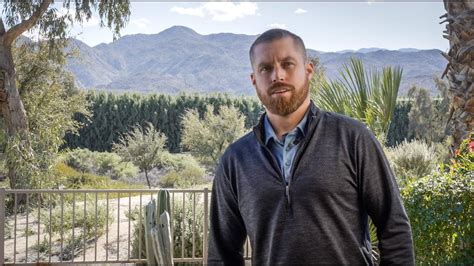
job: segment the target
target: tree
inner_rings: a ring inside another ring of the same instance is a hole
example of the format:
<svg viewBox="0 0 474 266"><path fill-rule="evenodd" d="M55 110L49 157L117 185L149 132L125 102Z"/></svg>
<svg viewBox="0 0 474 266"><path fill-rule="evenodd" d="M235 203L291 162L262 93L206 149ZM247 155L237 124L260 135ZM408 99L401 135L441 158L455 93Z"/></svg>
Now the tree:
<svg viewBox="0 0 474 266"><path fill-rule="evenodd" d="M183 130L182 139L182 145L186 148L205 165L212 169L216 166L218 160L228 146L240 137L245 133L245 118L236 108L223 105L216 115L212 107L208 105L205 113L203 119L201 119L198 112L193 109L186 110L182 120L182 126Z"/></svg>
<svg viewBox="0 0 474 266"><path fill-rule="evenodd" d="M52 5L53 0L33 0L27 1L5 0L3 4L3 11L0 20L0 108L4 121L7 134L11 139L19 139L18 146L20 153L27 155L31 153L31 144L29 138L28 118L17 85L17 78L12 48L16 39L26 31L38 30L42 37L49 40L50 51L54 52L57 43L66 39L69 27L75 21L80 23L91 18L93 10L98 10L102 26L106 25L114 31L114 37L119 36L119 32L128 20L130 13L128 0L96 1L92 0L74 1L74 16L69 12L72 0L65 0L62 5L68 11L65 15ZM13 188L17 188L17 175L15 165L8 164L10 181Z"/></svg>
<svg viewBox="0 0 474 266"><path fill-rule="evenodd" d="M318 94L319 88L321 87L321 83L325 80L325 69L320 60L318 57L309 57L308 60L312 62L314 67L313 68L313 76L311 80L310 85L311 96L313 97Z"/></svg>
<svg viewBox="0 0 474 266"><path fill-rule="evenodd" d="M464 0L456 1L444 0L444 7L448 13L440 17L446 19L440 23L448 22L443 37L449 40L450 46L448 53L442 53L444 57L448 60L448 63L442 77L446 76L449 82L449 90L451 94L450 116L447 122L453 125L451 155L457 149L462 141L467 138L474 130L474 33L473 29L474 13L474 3L470 0Z"/></svg>
<svg viewBox="0 0 474 266"><path fill-rule="evenodd" d="M436 85L440 93L439 97L434 100L426 89L414 86L409 90L408 95L411 99L412 102L409 114L409 130L410 134L409 139L414 138L427 141L428 143L435 142L442 142L450 130L445 128L448 114L448 106L447 87L444 81L438 78L435 78Z"/></svg>
<svg viewBox="0 0 474 266"><path fill-rule="evenodd" d="M17 85L20 91L20 95L25 103L25 109L27 114L29 131L27 133L31 150L27 152L21 148L21 140L18 136L8 138L4 132L0 132L1 139L6 140L1 144L6 152L6 161L11 165L15 165L18 174L24 177L15 184L10 180L12 188L16 186L34 188L49 188L52 184L50 178L52 176L49 170L56 159L60 148L64 143L64 137L66 133L75 133L83 125L74 119L75 115L89 116L87 100L84 93L75 88L73 79L71 74L64 70L66 59L64 54L58 54L53 61L49 56L49 47L43 43L25 42L15 47L13 53L17 71Z"/></svg>
<svg viewBox="0 0 474 266"><path fill-rule="evenodd" d="M434 139L434 123L433 102L427 90L423 88L419 88L413 85L408 92L408 96L412 101L412 106L409 113L409 130L411 134L414 138L419 140L424 139L431 143Z"/></svg>
<svg viewBox="0 0 474 266"><path fill-rule="evenodd" d="M145 172L145 176L150 189L151 185L148 176L149 171L160 164L163 160L163 156L167 152L165 147L166 139L167 139L165 135L155 129L152 124L148 123L145 127L135 126L130 133L126 133L124 136L120 137L118 142L113 144L113 150L123 157L126 160L133 162L140 170Z"/></svg>

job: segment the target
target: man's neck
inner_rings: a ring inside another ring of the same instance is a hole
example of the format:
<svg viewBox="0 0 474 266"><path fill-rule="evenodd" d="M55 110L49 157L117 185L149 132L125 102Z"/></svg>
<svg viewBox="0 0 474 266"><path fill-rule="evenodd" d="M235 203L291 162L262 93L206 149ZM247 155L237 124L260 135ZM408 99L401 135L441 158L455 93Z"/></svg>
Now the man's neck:
<svg viewBox="0 0 474 266"><path fill-rule="evenodd" d="M310 105L310 101L309 96L298 109L292 113L285 116L280 116L276 114L271 113L267 111L267 116L278 139L281 139L283 135L294 129L303 118Z"/></svg>

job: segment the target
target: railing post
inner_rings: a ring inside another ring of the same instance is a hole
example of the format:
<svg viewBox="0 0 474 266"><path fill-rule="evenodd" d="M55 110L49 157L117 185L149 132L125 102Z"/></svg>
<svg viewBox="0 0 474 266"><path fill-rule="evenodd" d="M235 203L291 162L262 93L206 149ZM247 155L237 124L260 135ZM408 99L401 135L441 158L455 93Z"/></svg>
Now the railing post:
<svg viewBox="0 0 474 266"><path fill-rule="evenodd" d="M0 265L4 265L4 244L5 228L6 224L5 219L5 190L4 188L0 188L0 221L2 221L0 227Z"/></svg>
<svg viewBox="0 0 474 266"><path fill-rule="evenodd" d="M203 236L203 265L207 264L208 256L208 225L209 219L208 202L209 192L208 188L204 188L204 216L203 231L204 229Z"/></svg>

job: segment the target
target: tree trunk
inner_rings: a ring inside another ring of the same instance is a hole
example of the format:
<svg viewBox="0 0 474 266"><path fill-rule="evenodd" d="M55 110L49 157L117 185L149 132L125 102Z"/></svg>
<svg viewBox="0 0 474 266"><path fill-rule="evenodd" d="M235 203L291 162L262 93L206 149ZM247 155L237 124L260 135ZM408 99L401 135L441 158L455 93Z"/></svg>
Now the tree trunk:
<svg viewBox="0 0 474 266"><path fill-rule="evenodd" d="M21 34L35 26L41 17L46 11L53 0L42 0L37 8L28 19L23 19L19 24L13 25L10 29L6 30L2 17L0 17L0 105L1 113L5 122L7 134L10 140L16 137L20 137L19 148L20 152L32 153L31 146L29 140L29 135L28 122L25 110L16 85L16 81L15 68L12 53L12 47L15 41ZM7 159L7 167L9 170L10 186L12 189L17 188L23 188L29 182L18 182L19 178L17 170L18 162Z"/></svg>
<svg viewBox="0 0 474 266"><path fill-rule="evenodd" d="M150 188L151 190L151 186L148 175L148 172L145 168L145 175L149 190Z"/></svg>
<svg viewBox="0 0 474 266"><path fill-rule="evenodd" d="M23 149L29 150L28 127L26 112L20 97L16 82L16 78L12 54L11 44L7 44L4 38L5 34L0 35L0 108L6 128L6 132L9 138L16 136L20 137ZM10 184L11 188L20 188L16 185L19 184L16 167L12 162L7 163L8 171L9 169L8 175L10 179Z"/></svg>
<svg viewBox="0 0 474 266"><path fill-rule="evenodd" d="M448 121L453 128L452 136L453 140L451 151L453 153L464 139L468 138L474 127L474 4L472 0L456 1L444 0L444 5L447 13L440 18L447 18L442 22L448 22L444 37L450 41L450 48L448 53L443 53L443 56L449 61L442 77L446 75L449 82L449 89L451 96L451 104L450 117Z"/></svg>

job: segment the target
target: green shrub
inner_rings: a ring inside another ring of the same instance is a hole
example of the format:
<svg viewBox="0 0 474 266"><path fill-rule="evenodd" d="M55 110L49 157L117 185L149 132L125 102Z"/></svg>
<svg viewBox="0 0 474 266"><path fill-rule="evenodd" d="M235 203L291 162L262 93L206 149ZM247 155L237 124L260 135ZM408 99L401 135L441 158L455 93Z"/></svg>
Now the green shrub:
<svg viewBox="0 0 474 266"><path fill-rule="evenodd" d="M85 173L89 173L99 175L105 175L110 177L113 179L118 179L126 177L132 177L138 175L138 168L129 162L123 161L121 157L116 153L104 152L94 152L87 149L76 149L66 154L65 159L65 163L76 170Z"/></svg>
<svg viewBox="0 0 474 266"><path fill-rule="evenodd" d="M65 163L76 170L82 172L90 172L94 171L93 167L94 154L93 152L88 150L89 149L76 149L69 152L65 155Z"/></svg>
<svg viewBox="0 0 474 266"><path fill-rule="evenodd" d="M48 252L49 252L50 244L49 239L45 236L43 236L43 240L40 243L36 244L31 247L32 250L41 253L39 254L44 254Z"/></svg>
<svg viewBox="0 0 474 266"><path fill-rule="evenodd" d="M144 208L142 211L142 218L143 219L139 220L139 216L136 217L135 224L132 234L131 238L131 249L132 247L131 258L134 259L141 259L146 258L146 249L145 238L143 237L145 233L144 223L143 222L145 218L144 217Z"/></svg>
<svg viewBox="0 0 474 266"><path fill-rule="evenodd" d="M107 209L106 205L97 203L93 200L80 201L76 196L76 203L73 210L72 203L65 203L61 206L59 197L51 201L51 209L41 209L40 216L41 223L45 225L43 229L45 234L42 241L31 248L39 253L41 258L45 258L51 251L51 254L57 256L62 260L70 260L83 250L84 246L84 242L96 241L97 238L104 234L107 227L114 222L114 218L111 212L107 213ZM63 248L61 253L61 241L49 242L50 236L52 240L61 237ZM69 197L63 196L63 202L70 202ZM84 202L86 205L86 209L84 212ZM74 229L74 238L71 236Z"/></svg>
<svg viewBox="0 0 474 266"><path fill-rule="evenodd" d="M410 183L402 190L402 195L412 228L416 255L418 263L435 264L461 264L470 265L474 264L473 253L473 245L474 235L472 223L473 219L473 202L474 188L473 184L474 176L474 151L465 148L468 142L464 142L464 146L449 165L441 165L439 171Z"/></svg>
<svg viewBox="0 0 474 266"><path fill-rule="evenodd" d="M69 231L63 235L63 247L61 252L60 242L55 242L50 245L49 239L45 235L41 242L32 246L31 249L33 251L39 253L39 260L47 260L51 251L51 256L57 256L62 261L69 261L84 249L84 236L80 233L76 235L73 240L72 235Z"/></svg>
<svg viewBox="0 0 474 266"><path fill-rule="evenodd" d="M133 221L138 221L140 216L140 206L136 206L131 210L125 210L124 213L125 217L130 220Z"/></svg>
<svg viewBox="0 0 474 266"><path fill-rule="evenodd" d="M410 142L404 141L396 147L387 149L386 153L397 178L398 183L402 188L411 178L420 178L429 174L436 169L436 165L438 158L435 148L422 141L414 140Z"/></svg>
<svg viewBox="0 0 474 266"><path fill-rule="evenodd" d="M195 256L202 257L203 253L203 248L202 244L203 238L204 202L198 199L201 197L196 197L195 213L193 216L193 198L192 194L186 194L184 208L183 208L182 199L175 201L173 214L174 238L174 257L181 257L181 249L184 242L184 258L185 257L192 257L193 235L193 225L195 232L194 238L195 250ZM192 224L194 219L194 225ZM183 236L184 241L182 239Z"/></svg>
<svg viewBox="0 0 474 266"><path fill-rule="evenodd" d="M165 166L168 170L166 174L160 178L159 182L160 186L167 188L171 187L176 188L187 188L206 182L203 178L205 174L205 170L194 157L188 154L169 154L165 161Z"/></svg>
<svg viewBox="0 0 474 266"><path fill-rule="evenodd" d="M74 213L72 204L66 202L61 209L61 205L54 207L51 211L51 218L49 215L49 211L41 213L41 219L42 223L46 224L46 232L50 234L58 234L71 232L74 227L83 230L85 227L85 232L81 232L88 238L94 238L96 233L95 230L97 227L97 236L102 235L105 231L106 227L114 221L114 218L110 212L107 214L106 204L97 204L92 200L88 200L86 203L86 211L84 214L83 202L75 204ZM97 208L97 217L96 214L96 206ZM74 216L74 222L72 221Z"/></svg>
<svg viewBox="0 0 474 266"><path fill-rule="evenodd" d="M81 173L63 163L59 163L55 166L54 170L57 177L56 179L58 183L57 187L62 186L68 189L131 189L135 188L140 189L145 187L142 185L131 185L127 183L120 181L116 180L112 180L106 176L100 176L88 173ZM117 198L117 193L110 193L108 198ZM100 193L100 198L104 198L104 194Z"/></svg>

